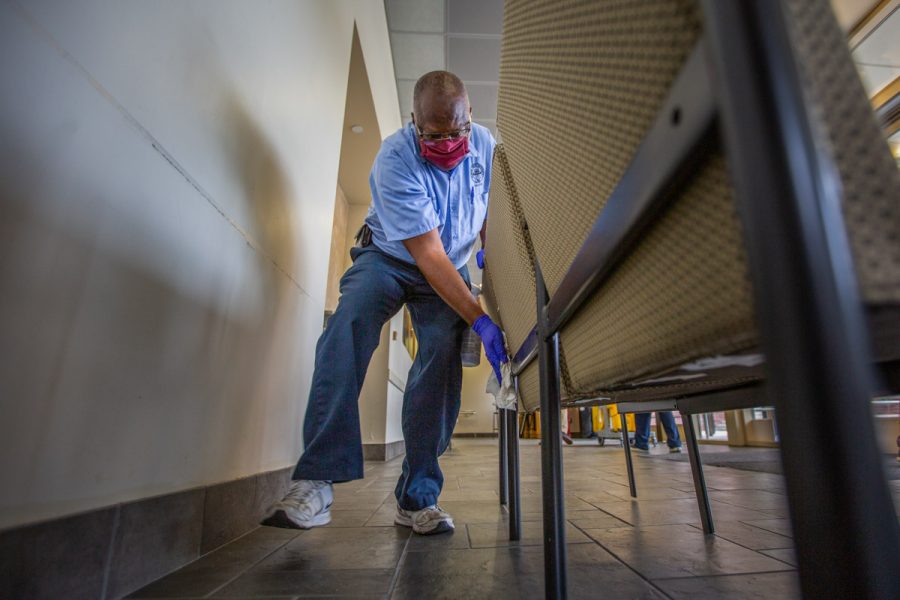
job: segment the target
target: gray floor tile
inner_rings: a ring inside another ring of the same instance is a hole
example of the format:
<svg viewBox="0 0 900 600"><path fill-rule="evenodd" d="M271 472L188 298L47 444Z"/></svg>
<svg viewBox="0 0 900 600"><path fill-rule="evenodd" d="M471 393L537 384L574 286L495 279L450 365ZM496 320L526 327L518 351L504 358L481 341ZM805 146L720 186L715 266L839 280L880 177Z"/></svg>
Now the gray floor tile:
<svg viewBox="0 0 900 600"><path fill-rule="evenodd" d="M499 502L499 496L497 492L493 490L482 489L468 490L448 490L444 489L441 494L438 501L442 504L447 501L490 501Z"/></svg>
<svg viewBox="0 0 900 600"><path fill-rule="evenodd" d="M769 573L661 580L655 581L672 599L696 600L707 598L726 598L730 600L799 600L801 596L797 574L793 572Z"/></svg>
<svg viewBox="0 0 900 600"><path fill-rule="evenodd" d="M488 490L496 492L498 489L498 478L476 477L458 477L459 490Z"/></svg>
<svg viewBox="0 0 900 600"><path fill-rule="evenodd" d="M280 596L289 595L294 597L311 596L360 596L383 597L389 590L395 569L384 569L324 570L261 572L245 574L221 590L216 593L216 597L226 598Z"/></svg>
<svg viewBox="0 0 900 600"><path fill-rule="evenodd" d="M387 479L376 479L362 489L368 493L380 492L382 491L391 493L396 489L397 482L397 478L391 478Z"/></svg>
<svg viewBox="0 0 900 600"><path fill-rule="evenodd" d="M425 552L452 549L466 549L470 547L468 532L465 524L455 524L456 528L454 531L435 535L420 535L414 534L410 535L408 543L406 547L406 552Z"/></svg>
<svg viewBox="0 0 900 600"><path fill-rule="evenodd" d="M353 569L391 569L396 567L411 531L406 528L392 526L384 527L332 528L324 527L305 531L279 550L254 567L251 572L326 570Z"/></svg>
<svg viewBox="0 0 900 600"><path fill-rule="evenodd" d="M783 549L773 549L761 551L762 553L795 567L798 567L795 550L792 548L787 548Z"/></svg>
<svg viewBox="0 0 900 600"><path fill-rule="evenodd" d="M600 511L586 513L566 514L567 520L580 529L602 529L620 527L631 527L631 525L607 513Z"/></svg>
<svg viewBox="0 0 900 600"><path fill-rule="evenodd" d="M356 510L351 510L331 509L332 520L328 527L363 527L375 513L375 508L370 509Z"/></svg>
<svg viewBox="0 0 900 600"><path fill-rule="evenodd" d="M564 495L564 507L565 511L588 511L595 510L597 507L571 494ZM527 496L521 498L521 505L523 513L542 513L543 509L543 499L539 496Z"/></svg>
<svg viewBox="0 0 900 600"><path fill-rule="evenodd" d="M377 509L369 518L365 523L365 526L374 527L386 527L393 526L397 510L396 503L394 502L384 504L380 505Z"/></svg>
<svg viewBox="0 0 900 600"><path fill-rule="evenodd" d="M506 512L500 505L498 501L487 500L489 501L441 501L442 508L451 514L457 527L462 524L473 523L495 523L504 522L506 518Z"/></svg>
<svg viewBox="0 0 900 600"><path fill-rule="evenodd" d="M370 509L374 510L390 497L394 497L391 492L368 492L344 493L340 490L340 486L336 486L335 495L332 507L333 510L353 510Z"/></svg>
<svg viewBox="0 0 900 600"><path fill-rule="evenodd" d="M688 499L695 498L694 491L686 492L670 487L645 487L637 486L637 499L642 500L658 500L681 499ZM631 500L630 490L625 486L620 489L615 489L608 492L614 497L612 501Z"/></svg>
<svg viewBox="0 0 900 600"><path fill-rule="evenodd" d="M397 600L480 598L505 599L544 599L543 576L543 554L540 548L503 547L499 548L443 551L407 554L401 566L392 599ZM665 598L649 584L593 543L569 545L569 599L596 598L601 594L611 598L660 599Z"/></svg>
<svg viewBox="0 0 900 600"><path fill-rule="evenodd" d="M300 534L297 530L280 529L269 527L261 527L182 568L177 571L158 580L133 593L129 598L181 598L191 596L202 596L215 591Z"/></svg>
<svg viewBox="0 0 900 600"><path fill-rule="evenodd" d="M628 488L623 486L617 486L614 488L609 488L604 491L582 491L574 493L578 498L590 504L595 505L600 502L613 502L620 501L628 497L629 493ZM625 493L624 497L619 494Z"/></svg>
<svg viewBox="0 0 900 600"><path fill-rule="evenodd" d="M496 440L454 440L454 448L440 459L446 482L440 502L453 516L457 529L451 534L420 537L392 524L396 508L392 490L402 462L365 463L366 479L336 486L332 525L304 532L261 528L285 539L262 557L245 548L245 558L230 544L155 584L159 598L187 597L197 591L215 598L280 598L385 596L394 580L393 598L543 598L542 497L540 478L540 449L533 440L521 442L523 541L509 546L507 512L498 504ZM661 589L675 598L793 598L796 591L796 576L793 571L790 533L781 476L716 467L707 467L718 535L709 538L701 533L689 464L666 460L636 460L639 498L630 499L621 447L573 446L564 452L569 598L662 598ZM149 600L152 586L146 587L140 598ZM244 537L249 548L254 538Z"/></svg>
<svg viewBox="0 0 900 600"><path fill-rule="evenodd" d="M738 521L720 521L715 523L715 536L722 538L753 550L781 549L793 547L793 540L788 537ZM697 530L701 530L700 526L696 525Z"/></svg>
<svg viewBox="0 0 900 600"><path fill-rule="evenodd" d="M543 544L543 525L541 521L522 521L521 539L517 541L510 541L509 536L509 529L507 524L468 524L467 527L471 548L481 548L511 546L539 546ZM575 543L592 543L591 539L569 523L566 528L566 542L570 544Z"/></svg>
<svg viewBox="0 0 900 600"><path fill-rule="evenodd" d="M777 534L789 537L793 536L792 526L790 520L785 518L763 519L744 520L744 522L755 527L761 528Z"/></svg>
<svg viewBox="0 0 900 600"><path fill-rule="evenodd" d="M634 525L647 525L689 523L699 523L700 518L696 499L646 500L636 500L611 503L598 503L597 506L604 511ZM715 521L765 519L768 515L759 511L750 510L719 502L711 501L712 510Z"/></svg>
<svg viewBox="0 0 900 600"><path fill-rule="evenodd" d="M584 531L615 556L649 579L777 571L789 569L788 565L715 536L706 536L700 531L687 525L682 524Z"/></svg>
<svg viewBox="0 0 900 600"><path fill-rule="evenodd" d="M710 491L710 498L714 500L745 508L757 510L787 510L787 498L782 495L764 490L735 490L727 491L717 490L715 491Z"/></svg>

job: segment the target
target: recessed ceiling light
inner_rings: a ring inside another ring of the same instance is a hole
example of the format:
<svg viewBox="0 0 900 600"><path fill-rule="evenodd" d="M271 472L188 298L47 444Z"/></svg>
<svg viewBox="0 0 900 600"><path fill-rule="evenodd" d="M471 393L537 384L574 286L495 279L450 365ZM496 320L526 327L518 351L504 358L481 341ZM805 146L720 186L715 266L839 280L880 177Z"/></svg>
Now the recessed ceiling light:
<svg viewBox="0 0 900 600"><path fill-rule="evenodd" d="M364 130L363 126L359 125L352 125L350 129L354 134L362 134Z"/></svg>

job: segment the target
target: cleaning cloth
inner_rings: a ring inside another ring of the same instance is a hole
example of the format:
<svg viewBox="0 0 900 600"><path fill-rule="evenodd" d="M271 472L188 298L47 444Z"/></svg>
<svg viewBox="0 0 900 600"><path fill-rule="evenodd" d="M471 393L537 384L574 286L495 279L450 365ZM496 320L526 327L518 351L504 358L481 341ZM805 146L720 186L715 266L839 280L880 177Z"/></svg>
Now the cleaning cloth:
<svg viewBox="0 0 900 600"><path fill-rule="evenodd" d="M501 369L502 386L497 380L496 375L492 369L489 377L487 381L485 391L494 396L496 405L498 409L515 409L517 399L515 387L511 371L511 362L501 363L500 371Z"/></svg>

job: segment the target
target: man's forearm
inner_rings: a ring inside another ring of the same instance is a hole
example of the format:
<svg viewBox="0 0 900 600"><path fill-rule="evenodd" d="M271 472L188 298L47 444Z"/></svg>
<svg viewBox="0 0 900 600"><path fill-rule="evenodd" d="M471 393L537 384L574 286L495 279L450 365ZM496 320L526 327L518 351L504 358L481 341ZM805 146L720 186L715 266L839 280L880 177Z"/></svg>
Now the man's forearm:
<svg viewBox="0 0 900 600"><path fill-rule="evenodd" d="M476 320L485 313L472 294L445 252L435 230L421 236L403 241L406 247L415 260L418 267L428 282L439 296L465 320L471 325Z"/></svg>

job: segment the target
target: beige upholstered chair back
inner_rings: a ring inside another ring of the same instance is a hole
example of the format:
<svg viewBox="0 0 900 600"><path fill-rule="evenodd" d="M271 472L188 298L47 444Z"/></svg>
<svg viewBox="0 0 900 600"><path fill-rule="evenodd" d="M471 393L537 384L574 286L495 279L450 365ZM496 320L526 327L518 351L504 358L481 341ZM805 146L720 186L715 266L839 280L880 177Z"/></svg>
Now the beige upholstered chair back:
<svg viewBox="0 0 900 600"><path fill-rule="evenodd" d="M488 281L492 301L507 339L510 351L514 354L522 344L536 324L536 300L533 249L519 204L515 186L510 175L504 145L498 144L495 149L485 245L485 264L484 279ZM528 397L529 403L538 402L536 368L530 368L534 373L520 379L520 395ZM534 385L529 384L533 379Z"/></svg>
<svg viewBox="0 0 900 600"><path fill-rule="evenodd" d="M686 58L703 32L699 7L691 0L648 0L640 2L531 0L506 0L497 120L519 202L551 297L633 157ZM563 383L571 398L595 396L616 385L655 374L696 358L751 350L758 344L741 230L725 158L714 140L691 178L672 193L665 211L643 234L638 244L560 334L565 361ZM851 62L844 38L824 0L790 0L788 4L794 44L800 60L811 106L821 118L823 142L834 153L845 190L844 210L864 297L868 303L900 302L900 180Z"/></svg>

